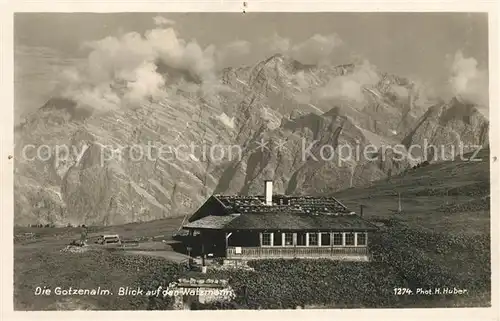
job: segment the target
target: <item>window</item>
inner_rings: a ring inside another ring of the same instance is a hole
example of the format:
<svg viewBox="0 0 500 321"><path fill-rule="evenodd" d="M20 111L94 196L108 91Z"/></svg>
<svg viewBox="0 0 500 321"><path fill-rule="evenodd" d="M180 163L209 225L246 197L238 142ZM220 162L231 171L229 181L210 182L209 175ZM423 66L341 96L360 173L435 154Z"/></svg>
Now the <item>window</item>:
<svg viewBox="0 0 500 321"><path fill-rule="evenodd" d="M297 233L297 246L305 246L306 244L306 233L299 233L301 232Z"/></svg>
<svg viewBox="0 0 500 321"><path fill-rule="evenodd" d="M309 239L309 244L307 245L312 246L318 246L318 233L309 233L308 235Z"/></svg>
<svg viewBox="0 0 500 321"><path fill-rule="evenodd" d="M278 232L275 232L273 238L273 246L282 246L282 233Z"/></svg>
<svg viewBox="0 0 500 321"><path fill-rule="evenodd" d="M271 246L271 233L262 233L262 246Z"/></svg>
<svg viewBox="0 0 500 321"><path fill-rule="evenodd" d="M331 244L330 233L324 232L325 233L321 233L321 246L330 246Z"/></svg>
<svg viewBox="0 0 500 321"><path fill-rule="evenodd" d="M357 245L360 246L366 246L367 241L366 237L366 233L356 233L357 237Z"/></svg>
<svg viewBox="0 0 500 321"><path fill-rule="evenodd" d="M292 246L293 244L293 233L284 233L285 237L285 244L283 245L288 246Z"/></svg>
<svg viewBox="0 0 500 321"><path fill-rule="evenodd" d="M342 237L342 233L334 233L333 238L333 245L340 246L344 245L343 244Z"/></svg>
<svg viewBox="0 0 500 321"><path fill-rule="evenodd" d="M347 246L351 246L355 244L354 235L354 233L346 233L345 236L345 245Z"/></svg>

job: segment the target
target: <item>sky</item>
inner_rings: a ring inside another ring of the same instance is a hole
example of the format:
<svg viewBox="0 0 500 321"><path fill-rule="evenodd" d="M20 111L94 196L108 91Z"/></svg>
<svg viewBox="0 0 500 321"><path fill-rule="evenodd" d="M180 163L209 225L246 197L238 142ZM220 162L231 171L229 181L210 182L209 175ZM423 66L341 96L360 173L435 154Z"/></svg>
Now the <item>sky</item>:
<svg viewBox="0 0 500 321"><path fill-rule="evenodd" d="M174 29L178 38L197 43L202 50L218 50L219 64L235 65L253 63L285 45L289 51L301 59L327 59L336 64L348 63L361 59L367 60L381 70L425 82L432 87L445 86L451 82L463 87L469 78L480 70L482 76L488 72L488 22L486 13L246 13L82 13L15 13L15 51L16 109L29 109L39 104L51 93L56 82L58 69L52 66L68 65L85 58L97 47L88 43L108 37L119 38L129 32L145 33L160 26ZM454 69L461 68L457 77L449 79Z"/></svg>

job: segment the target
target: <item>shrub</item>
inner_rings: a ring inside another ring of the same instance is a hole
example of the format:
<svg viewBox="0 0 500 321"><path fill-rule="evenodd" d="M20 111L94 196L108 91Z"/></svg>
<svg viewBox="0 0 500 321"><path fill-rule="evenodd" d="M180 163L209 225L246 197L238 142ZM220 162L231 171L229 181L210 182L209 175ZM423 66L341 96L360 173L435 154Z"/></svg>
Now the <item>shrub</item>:
<svg viewBox="0 0 500 321"><path fill-rule="evenodd" d="M233 302L204 304L196 303L192 309L294 309L298 306L319 306L333 308L369 308L408 307L422 304L433 307L443 303L441 296L426 296L394 295L394 289L407 287L413 290L417 288L455 287L468 289L471 296L479 296L490 292L491 279L489 235L476 236L454 235L421 230L410 228L398 219L385 219L384 223L387 229L370 237L370 250L373 255L372 262L345 262L326 260L261 260L248 262L255 271L241 270L210 270L204 277L211 278L228 279L237 296ZM157 271L141 281L144 287L151 288L167 284L171 281L188 273L177 265L162 264ZM147 305L148 309L167 309L171 307L170 302L162 298L151 300ZM460 298L450 297L452 301Z"/></svg>

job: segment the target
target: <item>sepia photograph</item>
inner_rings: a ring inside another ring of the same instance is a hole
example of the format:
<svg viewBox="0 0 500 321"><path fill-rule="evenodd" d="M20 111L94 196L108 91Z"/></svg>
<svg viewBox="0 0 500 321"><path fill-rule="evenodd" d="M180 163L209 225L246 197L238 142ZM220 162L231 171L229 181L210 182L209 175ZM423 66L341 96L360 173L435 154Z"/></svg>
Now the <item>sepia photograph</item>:
<svg viewBox="0 0 500 321"><path fill-rule="evenodd" d="M13 308L17 311L100 310L222 310L478 308L492 307L490 204L490 97L489 13L481 12L244 12L131 12L85 13L15 12L14 17L14 83Z"/></svg>

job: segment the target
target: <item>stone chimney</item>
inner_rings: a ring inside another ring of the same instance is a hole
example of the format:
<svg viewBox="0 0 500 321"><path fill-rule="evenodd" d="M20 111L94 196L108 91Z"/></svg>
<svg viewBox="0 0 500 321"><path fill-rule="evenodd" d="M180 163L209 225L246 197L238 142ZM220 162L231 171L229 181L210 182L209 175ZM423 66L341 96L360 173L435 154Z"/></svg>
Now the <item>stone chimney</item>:
<svg viewBox="0 0 500 321"><path fill-rule="evenodd" d="M273 205L273 181L271 180L266 180L265 183L265 203L268 207L269 206Z"/></svg>

